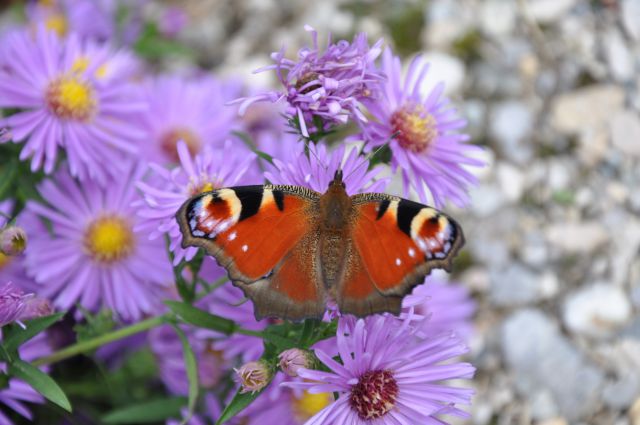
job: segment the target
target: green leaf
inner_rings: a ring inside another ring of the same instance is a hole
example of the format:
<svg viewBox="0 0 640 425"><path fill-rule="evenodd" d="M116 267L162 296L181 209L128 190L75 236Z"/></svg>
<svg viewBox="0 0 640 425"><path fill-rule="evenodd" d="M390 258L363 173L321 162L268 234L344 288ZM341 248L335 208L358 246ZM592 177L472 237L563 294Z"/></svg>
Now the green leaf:
<svg viewBox="0 0 640 425"><path fill-rule="evenodd" d="M216 425L220 425L230 420L255 400L264 390L264 387L261 391L253 393L242 393L238 390L229 404L225 408L221 414L220 418L217 420Z"/></svg>
<svg viewBox="0 0 640 425"><path fill-rule="evenodd" d="M177 398L166 398L149 401L128 406L114 410L102 417L102 422L108 424L134 424L162 422L171 417L180 417L181 413L180 411L187 401L184 397Z"/></svg>
<svg viewBox="0 0 640 425"><path fill-rule="evenodd" d="M0 199L4 199L8 197L10 188L12 186L18 171L18 161L14 159L4 166L2 167L2 171L0 174Z"/></svg>
<svg viewBox="0 0 640 425"><path fill-rule="evenodd" d="M174 313L182 318L185 322L198 327L210 329L229 335L233 333L237 326L233 321L219 316L213 315L207 312L185 303L177 301L165 301L165 303Z"/></svg>
<svg viewBox="0 0 640 425"><path fill-rule="evenodd" d="M176 325L172 324L173 327L180 339L182 344L185 364L189 384L188 405L188 413L181 423L183 425L187 424L192 417L196 404L199 390L197 362L195 355L183 330Z"/></svg>
<svg viewBox="0 0 640 425"><path fill-rule="evenodd" d="M51 315L38 318L23 322L25 323L25 329L18 326L12 327L10 333L5 333L5 341L4 345L8 352L12 352L18 349L21 345L49 327L62 318L65 314L65 312L60 312Z"/></svg>
<svg viewBox="0 0 640 425"><path fill-rule="evenodd" d="M36 367L19 359L15 359L9 366L9 374L26 382L34 389L47 399L69 412L72 410L70 403L63 391L53 379Z"/></svg>

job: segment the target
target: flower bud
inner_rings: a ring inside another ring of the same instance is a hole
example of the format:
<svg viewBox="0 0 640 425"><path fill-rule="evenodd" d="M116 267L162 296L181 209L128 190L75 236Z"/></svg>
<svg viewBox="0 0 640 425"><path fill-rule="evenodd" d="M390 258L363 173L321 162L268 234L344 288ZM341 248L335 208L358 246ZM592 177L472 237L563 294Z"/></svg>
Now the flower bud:
<svg viewBox="0 0 640 425"><path fill-rule="evenodd" d="M24 294L24 292L10 282L8 282L0 287L0 327L20 319L22 316L26 308L26 300L29 296Z"/></svg>
<svg viewBox="0 0 640 425"><path fill-rule="evenodd" d="M3 229L0 233L0 252L6 255L11 256L19 255L25 250L27 242L27 237L26 233L22 228L15 226L10 226Z"/></svg>
<svg viewBox="0 0 640 425"><path fill-rule="evenodd" d="M254 393L261 390L268 385L272 377L272 373L268 365L262 361L253 361L243 365L238 369L234 369L240 380L241 388L241 393L245 393L250 392Z"/></svg>
<svg viewBox="0 0 640 425"><path fill-rule="evenodd" d="M20 318L21 319L28 320L53 314L54 310L49 300L44 298L34 296L25 301L26 307Z"/></svg>
<svg viewBox="0 0 640 425"><path fill-rule="evenodd" d="M282 371L289 376L294 377L298 377L298 369L305 368L309 369L312 368L314 362L313 357L308 351L296 348L292 348L284 351L279 354L279 366Z"/></svg>

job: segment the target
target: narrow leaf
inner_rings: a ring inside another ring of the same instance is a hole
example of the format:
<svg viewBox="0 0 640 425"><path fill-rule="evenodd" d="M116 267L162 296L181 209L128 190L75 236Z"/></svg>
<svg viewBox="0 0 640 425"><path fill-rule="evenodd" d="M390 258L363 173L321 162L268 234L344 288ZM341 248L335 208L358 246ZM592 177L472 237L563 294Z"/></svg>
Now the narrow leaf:
<svg viewBox="0 0 640 425"><path fill-rule="evenodd" d="M4 168L0 174L0 199L3 199L9 196L9 190L13 183L18 171L18 162L14 159L7 164Z"/></svg>
<svg viewBox="0 0 640 425"><path fill-rule="evenodd" d="M177 398L169 398L154 400L128 406L111 411L102 418L102 422L106 424L134 424L163 422L167 419L174 417L180 417L181 413L181 409L187 401L184 397Z"/></svg>
<svg viewBox="0 0 640 425"><path fill-rule="evenodd" d="M196 404L199 390L197 361L195 355L183 330L176 325L172 325L180 339L182 344L185 364L189 384L188 405L188 413L181 423L183 425L187 424L192 417Z"/></svg>
<svg viewBox="0 0 640 425"><path fill-rule="evenodd" d="M54 403L69 412L72 410L70 403L63 391L53 379L36 367L19 359L15 359L9 366L9 374L26 382L34 389L50 401Z"/></svg>
<svg viewBox="0 0 640 425"><path fill-rule="evenodd" d="M18 349L21 345L46 329L62 318L65 314L65 312L61 312L38 318L27 321L25 321L25 328L17 326L12 327L10 334L5 334L6 339L4 345L8 352L12 352Z"/></svg>
<svg viewBox="0 0 640 425"><path fill-rule="evenodd" d="M225 408L221 414L220 418L217 420L216 425L220 425L230 420L250 404L262 393L263 390L253 393L241 393L239 389L231 401Z"/></svg>
<svg viewBox="0 0 640 425"><path fill-rule="evenodd" d="M229 335L235 331L237 325L233 321L219 316L213 315L207 312L185 303L176 301L165 301L165 303L171 310L173 312L179 316L186 322L195 326L214 330Z"/></svg>

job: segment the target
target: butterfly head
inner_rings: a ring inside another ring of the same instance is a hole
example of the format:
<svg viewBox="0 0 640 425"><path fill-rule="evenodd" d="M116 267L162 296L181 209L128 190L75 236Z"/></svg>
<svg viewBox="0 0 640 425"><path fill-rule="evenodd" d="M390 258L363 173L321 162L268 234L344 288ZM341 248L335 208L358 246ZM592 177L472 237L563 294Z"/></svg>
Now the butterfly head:
<svg viewBox="0 0 640 425"><path fill-rule="evenodd" d="M345 184L343 180L343 173L342 169L339 169L335 172L333 180L330 182L329 187L330 188L333 186L339 186L343 188L345 188Z"/></svg>

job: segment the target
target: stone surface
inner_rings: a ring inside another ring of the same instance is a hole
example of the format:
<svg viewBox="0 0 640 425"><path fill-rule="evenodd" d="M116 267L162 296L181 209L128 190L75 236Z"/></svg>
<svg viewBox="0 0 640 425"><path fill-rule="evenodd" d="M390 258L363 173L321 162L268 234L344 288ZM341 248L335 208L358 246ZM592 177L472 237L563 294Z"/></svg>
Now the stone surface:
<svg viewBox="0 0 640 425"><path fill-rule="evenodd" d="M517 312L507 318L502 328L502 348L507 365L514 374L515 388L525 396L548 390L556 404L560 415L572 421L595 412L599 407L599 394L604 381L603 373L586 359L560 332L556 324L540 310L526 309Z"/></svg>
<svg viewBox="0 0 640 425"><path fill-rule="evenodd" d="M594 222L569 223L555 223L550 225L545 232L547 240L551 247L556 248L564 253L573 254L583 254L591 252L603 245L609 240L609 234L602 224Z"/></svg>
<svg viewBox="0 0 640 425"><path fill-rule="evenodd" d="M638 158L640 157L640 118L637 112L629 111L624 111L617 114L611 118L610 125L611 138L613 145L623 153Z"/></svg>
<svg viewBox="0 0 640 425"><path fill-rule="evenodd" d="M557 130L563 133L576 134L605 124L614 113L622 109L624 103L625 93L621 87L612 85L596 85L559 95L552 104L552 123Z"/></svg>
<svg viewBox="0 0 640 425"><path fill-rule="evenodd" d="M593 337L605 337L610 336L629 321L632 313L629 299L621 289L610 284L595 284L570 295L565 303L563 311L563 321L570 330L577 333Z"/></svg>
<svg viewBox="0 0 640 425"><path fill-rule="evenodd" d="M525 2L527 12L535 19L543 23L549 23L562 18L577 2L577 0L529 0Z"/></svg>

